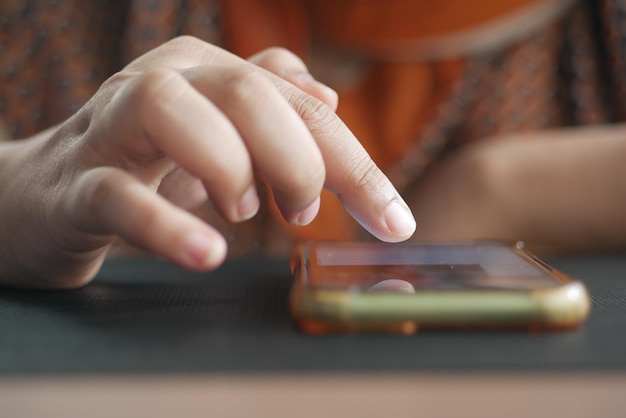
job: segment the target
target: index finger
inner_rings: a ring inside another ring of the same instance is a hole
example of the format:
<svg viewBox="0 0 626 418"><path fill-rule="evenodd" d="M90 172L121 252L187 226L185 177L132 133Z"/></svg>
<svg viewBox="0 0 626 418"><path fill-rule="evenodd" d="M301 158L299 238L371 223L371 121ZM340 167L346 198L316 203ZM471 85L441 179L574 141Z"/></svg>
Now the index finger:
<svg viewBox="0 0 626 418"><path fill-rule="evenodd" d="M403 241L411 237L416 227L416 222L408 206L390 181L378 167L355 136L331 108L319 100L302 92L280 79L280 88L307 126L318 145L326 166L326 177L325 188L336 194L349 214L372 234L383 241L392 242Z"/></svg>
<svg viewBox="0 0 626 418"><path fill-rule="evenodd" d="M336 194L349 214L372 234L383 241L394 242L402 241L411 237L416 227L416 222L409 208L393 185L371 158L358 140L330 106L317 98L308 94L272 72L263 69L295 110L306 125L320 149L326 168L325 188Z"/></svg>
<svg viewBox="0 0 626 418"><path fill-rule="evenodd" d="M414 233L416 224L410 209L392 184L372 160L355 136L328 105L302 91L290 83L270 72L254 65L224 50L187 37L183 37L168 43L157 50L155 56L143 57L136 61L135 66L142 67L157 59L162 66L171 63L173 67L180 68L181 62L187 62L189 66L214 63L244 65L249 65L264 73L276 86L285 98L298 113L313 136L321 152L325 164L326 174L325 187L337 195L348 212L365 228L376 237L384 241L395 242L406 240Z"/></svg>

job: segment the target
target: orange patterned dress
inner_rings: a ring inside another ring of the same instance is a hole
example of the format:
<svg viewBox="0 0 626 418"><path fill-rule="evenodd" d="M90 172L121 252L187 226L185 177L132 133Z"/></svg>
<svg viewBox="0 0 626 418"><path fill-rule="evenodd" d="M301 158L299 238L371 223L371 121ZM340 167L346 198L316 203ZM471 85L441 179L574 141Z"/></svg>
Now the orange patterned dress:
<svg viewBox="0 0 626 418"><path fill-rule="evenodd" d="M339 113L408 200L421 175L442 156L470 142L513 132L626 121L626 0L513 0L431 1L397 0L164 0L3 0L0 4L0 120L10 138L23 138L66 119L84 104L104 80L134 58L177 35L190 34L245 56L270 46L283 45L304 57L316 76L340 91ZM308 228L294 230L275 217L270 204L255 219L240 225L229 225L217 218L208 205L199 212L224 231L235 254L263 251L277 254L289 249L294 239L366 239L362 231L338 210L336 201L326 195L320 217Z"/></svg>

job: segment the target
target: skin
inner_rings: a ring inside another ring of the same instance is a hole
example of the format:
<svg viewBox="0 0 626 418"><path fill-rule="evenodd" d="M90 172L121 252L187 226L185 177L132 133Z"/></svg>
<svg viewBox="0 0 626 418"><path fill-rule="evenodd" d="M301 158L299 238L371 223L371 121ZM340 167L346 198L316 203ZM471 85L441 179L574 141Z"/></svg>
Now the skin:
<svg viewBox="0 0 626 418"><path fill-rule="evenodd" d="M210 198L227 221L238 222L253 217L259 207L254 181L268 183L285 218L293 224L308 224L317 213L322 186L336 193L350 213L368 230L383 241L396 242L410 238L416 224L402 199L334 112L338 98L333 91L313 79L300 59L282 49L269 49L245 61L211 45L192 38L178 38L141 57L103 84L94 97L73 118L32 138L0 143L0 221L5 239L0 240L0 283L20 287L65 288L83 286L95 276L112 242L119 237L179 265L194 270L210 270L220 265L226 256L226 241L216 230L187 212ZM488 140L466 147L436 164L407 196L419 225L414 240L500 239L525 241L529 249L541 254L622 251L626 248L626 190L622 186L626 181L626 125L529 132Z"/></svg>
<svg viewBox="0 0 626 418"><path fill-rule="evenodd" d="M221 264L227 255L226 241L214 228L187 212L209 198L227 221L238 222L254 217L260 202L254 185L257 180L268 184L285 219L296 225L308 224L316 215L323 186L338 195L348 212L377 238L390 242L406 241L416 229L412 214L393 186L372 161L351 132L334 113L337 103L336 93L313 79L300 59L282 49L266 50L247 61L194 38L184 37L173 40L139 58L108 80L77 114L59 125L28 139L0 143L0 218L4 238L0 244L0 280L5 285L46 288L71 288L85 285L95 276L112 242L119 237L176 264L194 270L212 270Z"/></svg>
<svg viewBox="0 0 626 418"><path fill-rule="evenodd" d="M490 139L464 149L438 164L415 189L408 200L419 224L414 240L487 239L523 240L533 252L545 255L616 251L623 251L626 247L626 190L623 186L626 182L626 125L612 125L525 133Z"/></svg>

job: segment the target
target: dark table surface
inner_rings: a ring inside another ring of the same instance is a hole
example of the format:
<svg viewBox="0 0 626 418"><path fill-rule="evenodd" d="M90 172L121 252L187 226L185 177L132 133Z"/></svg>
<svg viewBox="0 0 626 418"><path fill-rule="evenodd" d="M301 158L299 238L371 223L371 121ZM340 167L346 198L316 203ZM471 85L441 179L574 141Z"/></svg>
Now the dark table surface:
<svg viewBox="0 0 626 418"><path fill-rule="evenodd" d="M364 372L549 371L626 371L626 256L599 256L548 260L554 267L585 282L592 296L592 313L583 327L571 332L532 334L521 332L429 332L410 336L388 335L350 335L308 336L297 331L290 320L286 301L291 281L287 260L249 259L229 262L215 272L201 274L185 271L163 262L151 259L108 261L92 284L82 289L67 291L32 291L0 289L0 372L6 376L17 375L108 373L157 373L322 372L327 371Z"/></svg>

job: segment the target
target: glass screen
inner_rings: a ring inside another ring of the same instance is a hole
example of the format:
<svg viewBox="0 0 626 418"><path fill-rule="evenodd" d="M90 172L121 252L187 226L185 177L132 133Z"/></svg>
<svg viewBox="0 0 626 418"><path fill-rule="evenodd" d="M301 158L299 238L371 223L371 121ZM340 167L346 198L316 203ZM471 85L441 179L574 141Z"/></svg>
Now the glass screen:
<svg viewBox="0 0 626 418"><path fill-rule="evenodd" d="M391 290L410 291L420 289L525 289L553 287L561 284L559 280L509 247L498 243L481 243L474 244L317 244L312 254L317 265L309 276L310 284L331 288L341 288L352 287L376 290Z"/></svg>

